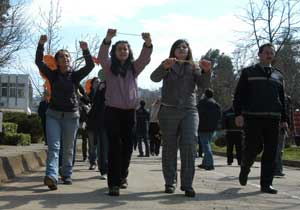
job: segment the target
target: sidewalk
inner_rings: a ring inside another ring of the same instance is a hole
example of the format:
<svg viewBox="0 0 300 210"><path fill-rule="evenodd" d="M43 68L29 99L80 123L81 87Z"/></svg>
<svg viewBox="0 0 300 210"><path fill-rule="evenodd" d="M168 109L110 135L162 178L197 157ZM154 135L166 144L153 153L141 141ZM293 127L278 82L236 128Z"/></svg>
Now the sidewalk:
<svg viewBox="0 0 300 210"><path fill-rule="evenodd" d="M43 144L32 144L29 146L12 146L0 145L0 185L5 182L9 181L9 180L18 176L23 173L28 172L33 172L39 168L45 166L47 155L47 147ZM300 167L300 161L284 161L285 166ZM77 150L81 151L81 140L77 140ZM226 153L216 152L213 154L221 156L226 156Z"/></svg>

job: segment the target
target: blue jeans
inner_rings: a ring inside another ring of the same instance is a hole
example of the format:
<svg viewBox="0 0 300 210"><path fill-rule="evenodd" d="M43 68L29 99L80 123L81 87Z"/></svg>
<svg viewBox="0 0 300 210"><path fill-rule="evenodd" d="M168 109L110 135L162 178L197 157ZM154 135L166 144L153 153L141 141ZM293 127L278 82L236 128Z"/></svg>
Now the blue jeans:
<svg viewBox="0 0 300 210"><path fill-rule="evenodd" d="M54 117L48 114L46 118L46 123L48 146L48 153L46 165L46 176L50 176L57 180L58 180L58 168L60 147L61 141L63 142L62 163L62 175L65 177L70 177L72 174L73 151L75 138L76 138L76 133L79 126L79 118L72 118L66 117L65 118L63 114L58 117Z"/></svg>
<svg viewBox="0 0 300 210"><path fill-rule="evenodd" d="M212 139L214 132L199 132L199 140L200 138L202 148L204 155L202 162L202 165L205 167L209 167L214 166L213 156L211 146Z"/></svg>

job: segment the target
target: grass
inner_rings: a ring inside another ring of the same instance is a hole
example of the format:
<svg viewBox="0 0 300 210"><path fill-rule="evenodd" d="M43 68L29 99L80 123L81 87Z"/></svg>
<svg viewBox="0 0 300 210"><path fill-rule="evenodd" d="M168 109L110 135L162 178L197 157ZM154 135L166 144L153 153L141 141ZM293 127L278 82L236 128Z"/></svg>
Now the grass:
<svg viewBox="0 0 300 210"><path fill-rule="evenodd" d="M300 147L292 147L284 149L283 155L283 159L286 160L293 160L300 161ZM213 151L222 152L226 153L226 146L224 147L219 147L214 144L212 144L212 149Z"/></svg>

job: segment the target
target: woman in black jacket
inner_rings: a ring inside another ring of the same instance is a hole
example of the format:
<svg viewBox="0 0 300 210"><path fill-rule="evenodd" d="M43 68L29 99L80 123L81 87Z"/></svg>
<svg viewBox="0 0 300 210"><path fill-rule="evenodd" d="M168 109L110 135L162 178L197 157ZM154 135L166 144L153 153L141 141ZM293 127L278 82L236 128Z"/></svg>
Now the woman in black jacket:
<svg viewBox="0 0 300 210"><path fill-rule="evenodd" d="M44 45L47 40L47 35L42 35L39 40L36 55L35 62L42 74L49 80L51 87L51 96L49 106L46 115L47 117L46 124L48 147L48 153L46 167L46 175L44 179L44 184L47 185L50 190L57 190L58 170L58 160L61 141L63 144L62 173L62 180L64 184L72 184L71 174L72 176L72 161L74 142L79 124L79 117L77 87L81 80L90 73L94 66L91 56L89 52L87 43L82 41L80 44L86 64L86 65L77 71L74 71L71 67L70 60L71 60L69 52L63 49L58 51L55 55L55 60L57 68L53 71L44 63L43 58Z"/></svg>

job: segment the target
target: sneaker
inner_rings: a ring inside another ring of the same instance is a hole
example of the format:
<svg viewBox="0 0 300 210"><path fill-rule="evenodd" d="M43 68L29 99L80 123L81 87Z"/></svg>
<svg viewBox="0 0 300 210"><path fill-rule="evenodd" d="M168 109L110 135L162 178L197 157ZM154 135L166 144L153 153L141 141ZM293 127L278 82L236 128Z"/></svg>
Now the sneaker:
<svg viewBox="0 0 300 210"><path fill-rule="evenodd" d="M44 180L44 184L51 190L57 190L57 182L53 177L49 176L45 176Z"/></svg>
<svg viewBox="0 0 300 210"><path fill-rule="evenodd" d="M275 189L270 185L268 186L261 186L261 192L266 193L273 194L277 194L278 191Z"/></svg>
<svg viewBox="0 0 300 210"><path fill-rule="evenodd" d="M121 182L120 188L122 189L126 189L128 186L128 184L127 179L122 179Z"/></svg>
<svg viewBox="0 0 300 210"><path fill-rule="evenodd" d="M100 179L103 180L107 180L107 174L104 174L100 176Z"/></svg>
<svg viewBox="0 0 300 210"><path fill-rule="evenodd" d="M171 194L175 192L175 187L170 185L166 185L165 187L165 191L163 192Z"/></svg>
<svg viewBox="0 0 300 210"><path fill-rule="evenodd" d="M119 196L120 194L120 190L118 186L112 186L114 187L109 187L109 191L108 195L113 196Z"/></svg>
<svg viewBox="0 0 300 210"><path fill-rule="evenodd" d="M63 184L68 185L72 185L72 181L71 177L63 177L61 178L63 182Z"/></svg>

